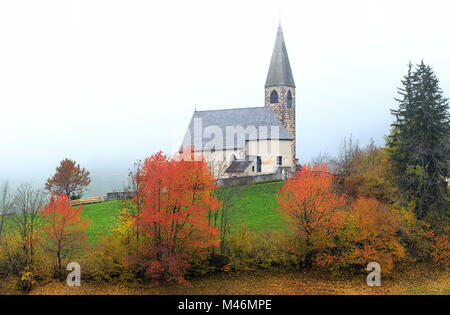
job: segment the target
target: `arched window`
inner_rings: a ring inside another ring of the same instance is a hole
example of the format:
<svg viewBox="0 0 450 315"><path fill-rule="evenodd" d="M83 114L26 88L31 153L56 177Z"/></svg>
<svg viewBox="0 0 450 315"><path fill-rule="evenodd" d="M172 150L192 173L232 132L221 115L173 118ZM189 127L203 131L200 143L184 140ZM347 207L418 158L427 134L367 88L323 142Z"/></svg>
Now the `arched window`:
<svg viewBox="0 0 450 315"><path fill-rule="evenodd" d="M278 92L277 94L276 90L273 90L270 95L270 103L278 103Z"/></svg>
<svg viewBox="0 0 450 315"><path fill-rule="evenodd" d="M292 94L290 90L289 90L287 94L287 107L290 108L292 107Z"/></svg>

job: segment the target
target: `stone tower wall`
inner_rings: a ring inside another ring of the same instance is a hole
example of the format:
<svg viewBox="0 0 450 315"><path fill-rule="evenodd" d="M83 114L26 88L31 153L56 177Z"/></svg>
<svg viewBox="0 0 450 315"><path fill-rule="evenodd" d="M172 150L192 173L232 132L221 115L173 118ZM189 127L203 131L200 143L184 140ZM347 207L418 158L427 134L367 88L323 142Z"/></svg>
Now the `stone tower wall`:
<svg viewBox="0 0 450 315"><path fill-rule="evenodd" d="M267 87L265 90L265 106L270 107L275 114L294 139L292 143L292 156L295 163L296 155L296 124L295 119L296 97L295 88L291 87L281 86L276 87ZM270 96L273 90L276 90L278 94L278 103L270 103ZM288 109L287 102L287 94L290 89L292 96L292 107Z"/></svg>

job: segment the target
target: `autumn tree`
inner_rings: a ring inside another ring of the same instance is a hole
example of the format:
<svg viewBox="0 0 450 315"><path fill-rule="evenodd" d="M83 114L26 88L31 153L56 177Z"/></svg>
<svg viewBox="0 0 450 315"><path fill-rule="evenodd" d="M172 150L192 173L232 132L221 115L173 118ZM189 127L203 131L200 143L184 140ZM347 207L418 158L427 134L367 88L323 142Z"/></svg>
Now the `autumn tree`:
<svg viewBox="0 0 450 315"><path fill-rule="evenodd" d="M365 147L357 150L352 156L349 162L352 166L350 171L343 177L341 181L347 196L355 200L361 197L370 198L374 198L383 203L388 204L394 203L397 199L398 191L398 187L392 175L393 169L387 150L376 146L371 138L371 142Z"/></svg>
<svg viewBox="0 0 450 315"><path fill-rule="evenodd" d="M328 152L319 152L317 155L312 158L310 163L313 167L314 166L318 164L324 164L335 163L335 161Z"/></svg>
<svg viewBox="0 0 450 315"><path fill-rule="evenodd" d="M142 174L143 164L144 164L142 160L136 160L133 164L132 170L129 170L128 177L128 181L127 185L124 185L124 190L127 194L121 202L123 215L126 217L135 218L139 217L142 209L143 195L146 192L142 188L143 179ZM139 223L137 221L132 232L136 244L135 249L137 255L140 245L140 235L141 233ZM133 198L129 199L129 196L133 196Z"/></svg>
<svg viewBox="0 0 450 315"><path fill-rule="evenodd" d="M339 155L337 161L337 166L339 174L345 177L347 177L354 171L355 167L355 157L360 151L359 142L354 140L352 134L348 139L344 138L339 151Z"/></svg>
<svg viewBox="0 0 450 315"><path fill-rule="evenodd" d="M34 246L38 235L37 231L40 223L38 217L39 210L45 202L45 194L41 189L37 189L28 183L22 183L17 189L14 195L13 202L13 206L16 214L13 218L13 223L20 236L22 244L24 263L26 265L32 262L34 253Z"/></svg>
<svg viewBox="0 0 450 315"><path fill-rule="evenodd" d="M139 266L143 267L147 275L157 281L183 281L186 272L191 262L205 258L210 248L218 245L218 228L209 226L208 215L211 211L218 211L219 205L214 193L216 188L213 178L205 161L193 158L192 152L182 153L171 159L160 152L146 159L141 171L142 179L141 191L142 201L142 207L140 215L134 220L134 224L140 226L141 230L146 236L146 241L142 246L136 261Z"/></svg>
<svg viewBox="0 0 450 315"><path fill-rule="evenodd" d="M0 236L2 235L5 217L9 215L12 210L13 206L13 195L9 187L9 186L8 182L5 182L0 188L0 217L1 215L0 222Z"/></svg>
<svg viewBox="0 0 450 315"><path fill-rule="evenodd" d="M46 251L55 256L55 269L56 275L61 275L63 268L62 262L66 258L70 257L73 252L83 246L86 241L86 230L89 224L87 220L82 217L82 213L83 207L73 208L70 205L70 201L67 195L63 194L51 195L46 205L40 209L40 214L42 219L43 225L41 233L42 245Z"/></svg>
<svg viewBox="0 0 450 315"><path fill-rule="evenodd" d="M69 159L64 159L56 169L55 174L51 178L47 179L45 186L46 189L51 192L57 194L65 194L71 198L75 197L75 195L81 195L85 189L90 183L90 173L86 169L79 167L81 166L74 161Z"/></svg>
<svg viewBox="0 0 450 315"><path fill-rule="evenodd" d="M338 232L344 221L344 215L340 210L344 209L345 203L344 196L340 194L335 190L333 180L333 174L329 172L326 165L318 164L316 166L304 165L300 171L287 180L277 196L278 210L285 218L287 222L294 231L300 247L305 256L304 261L307 266L311 265L316 255L318 254L326 247L332 246L332 237Z"/></svg>

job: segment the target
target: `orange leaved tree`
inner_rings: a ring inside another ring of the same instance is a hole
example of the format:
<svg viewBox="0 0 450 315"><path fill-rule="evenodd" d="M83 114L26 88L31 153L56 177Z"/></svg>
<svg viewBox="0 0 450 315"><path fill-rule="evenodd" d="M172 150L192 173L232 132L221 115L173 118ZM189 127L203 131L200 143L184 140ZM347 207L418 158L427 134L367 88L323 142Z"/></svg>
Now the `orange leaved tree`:
<svg viewBox="0 0 450 315"><path fill-rule="evenodd" d="M352 215L356 223L357 233L354 234L352 242L356 247L351 255L346 255L348 260L355 264L359 264L365 266L370 262L376 262L380 264L385 272L388 272L394 268L394 264L403 258L405 254L404 249L396 239L396 235L399 229L399 223L397 214L388 207L382 204L374 198L358 198L352 205Z"/></svg>
<svg viewBox="0 0 450 315"><path fill-rule="evenodd" d="M171 159L159 152L146 159L141 171L142 184L139 189L144 190L138 194L142 199L142 210L135 220L135 225L139 225L141 232L146 236L136 261L145 271L148 276L157 281L183 281L185 273L193 260L201 259L205 257L211 247L218 246L218 229L209 225L209 216L220 208L214 192L216 188L214 181L207 164L203 159L194 158L192 152L184 152Z"/></svg>
<svg viewBox="0 0 450 315"><path fill-rule="evenodd" d="M278 210L285 218L287 222L295 232L296 237L301 251L303 262L308 266L310 266L315 256L320 253L326 248L333 247L333 238L342 226L345 218L342 209L345 205L344 196L338 193L334 188L333 175L324 164L317 164L316 166L304 165L299 172L289 178L279 192L277 197L278 205Z"/></svg>
<svg viewBox="0 0 450 315"><path fill-rule="evenodd" d="M64 194L57 195L51 195L47 204L40 211L43 224L41 234L44 249L54 255L56 260L55 269L56 275L61 275L63 270L62 263L64 259L70 257L73 252L86 244L86 232L89 222L81 216L83 207L71 208L68 196Z"/></svg>

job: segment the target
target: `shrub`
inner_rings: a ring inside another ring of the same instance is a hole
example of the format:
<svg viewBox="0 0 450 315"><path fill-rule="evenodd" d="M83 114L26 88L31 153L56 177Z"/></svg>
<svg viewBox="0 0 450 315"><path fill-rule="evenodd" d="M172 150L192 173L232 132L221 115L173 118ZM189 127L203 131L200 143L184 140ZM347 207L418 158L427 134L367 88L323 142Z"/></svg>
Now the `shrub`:
<svg viewBox="0 0 450 315"><path fill-rule="evenodd" d="M447 235L437 235L433 237L430 254L432 263L437 267L446 268L450 267L450 244L449 239Z"/></svg>
<svg viewBox="0 0 450 315"><path fill-rule="evenodd" d="M30 261L24 254L21 236L15 233L3 234L0 243L0 276L5 277L10 276L21 277L25 270L32 272L33 277L37 282L48 278L52 275L52 260L43 250L40 246L36 246L34 249L33 259Z"/></svg>
<svg viewBox="0 0 450 315"><path fill-rule="evenodd" d="M396 238L399 227L397 214L390 208L373 199L359 198L353 203L352 208L347 217L344 227L337 235L335 241L336 246L318 257L316 261L319 265L326 267L333 270L345 270L357 272L363 270L369 262L376 262L380 264L384 273L389 273L394 268L394 264L401 261L405 256L405 252L403 247Z"/></svg>
<svg viewBox="0 0 450 315"><path fill-rule="evenodd" d="M17 279L16 286L17 290L21 292L26 293L31 291L36 282L34 279L33 274L29 269L28 266L21 274L21 276Z"/></svg>
<svg viewBox="0 0 450 315"><path fill-rule="evenodd" d="M225 252L229 259L229 263L223 266L221 270L245 271L249 270L264 269L272 267L279 267L291 269L296 265L296 258L292 249L292 242L284 232L267 232L257 235L250 233L246 225L242 225L239 229L230 235L227 244Z"/></svg>
<svg viewBox="0 0 450 315"><path fill-rule="evenodd" d="M398 216L399 224L398 239L406 251L406 254L410 262L429 262L431 259L430 254L434 233L430 225L422 220L417 219L414 213L415 205L412 203L405 207L400 206L399 203L395 203L392 207Z"/></svg>
<svg viewBox="0 0 450 315"><path fill-rule="evenodd" d="M126 259L131 253L130 248L130 244L122 239L118 238L116 234L112 234L107 236L100 238L98 245L93 252L91 252L85 257L86 263L86 276L93 279L94 281L101 282L105 281L108 282L112 281L129 282L133 282L137 281L138 276L134 269L128 265Z"/></svg>
<svg viewBox="0 0 450 315"><path fill-rule="evenodd" d="M108 235L100 238L95 250L87 254L86 261L87 275L91 278L98 282L107 281L116 281L135 282L139 276L136 270L129 265L127 258L136 254L137 249L135 228L132 223L133 214L128 208L123 208L120 214L117 218L117 222Z"/></svg>
<svg viewBox="0 0 450 315"><path fill-rule="evenodd" d="M74 193L74 195L73 193L70 197L70 200L78 200L82 198L82 194L81 193L79 194Z"/></svg>
<svg viewBox="0 0 450 315"><path fill-rule="evenodd" d="M24 270L27 265L27 257L24 256L23 252L23 248L21 239L19 235L11 234L2 235L1 241L0 252L0 275L4 277L11 275L17 276L19 277Z"/></svg>

